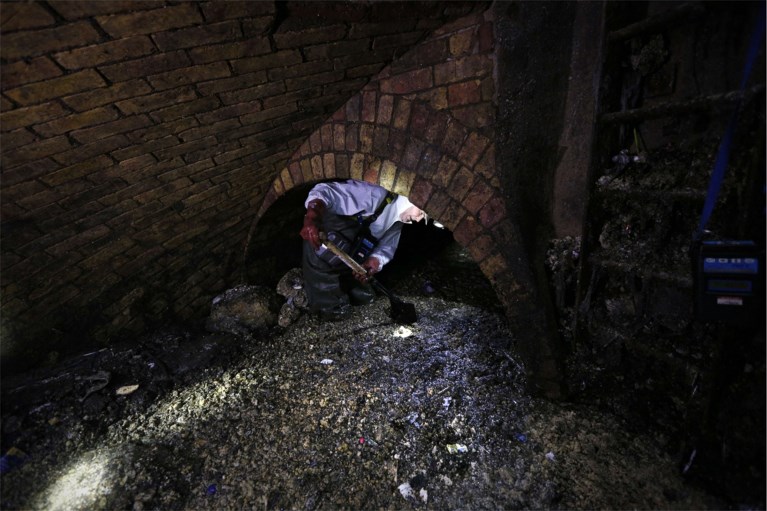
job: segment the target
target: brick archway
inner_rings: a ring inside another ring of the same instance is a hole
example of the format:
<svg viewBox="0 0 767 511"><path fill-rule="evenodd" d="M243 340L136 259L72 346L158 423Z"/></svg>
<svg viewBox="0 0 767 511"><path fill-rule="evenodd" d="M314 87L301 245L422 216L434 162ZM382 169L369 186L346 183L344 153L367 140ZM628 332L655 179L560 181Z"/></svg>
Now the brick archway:
<svg viewBox="0 0 767 511"><path fill-rule="evenodd" d="M539 325L521 336L520 349L527 363L528 376L534 391L549 397L561 397L563 390L560 384L562 373L555 340L547 331L545 315L537 305L538 299L528 260L519 241L519 228L509 213L495 165L495 142L492 25L481 15L467 17L441 29L397 63L387 68L314 131L290 157L273 182L262 203L251 228L252 233L261 217L276 200L294 187L328 179L353 178L378 184L396 193L405 195L452 231L456 241L466 248L492 285L512 325ZM436 41L451 53L428 65L432 46Z"/></svg>

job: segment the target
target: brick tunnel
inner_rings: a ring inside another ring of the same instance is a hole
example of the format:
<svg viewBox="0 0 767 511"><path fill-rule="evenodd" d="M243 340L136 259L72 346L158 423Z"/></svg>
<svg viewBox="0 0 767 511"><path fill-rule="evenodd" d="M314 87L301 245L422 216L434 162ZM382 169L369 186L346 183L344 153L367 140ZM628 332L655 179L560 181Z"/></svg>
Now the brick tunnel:
<svg viewBox="0 0 767 511"><path fill-rule="evenodd" d="M756 324L733 330L694 318L694 290L686 246L699 215L717 147L733 105L742 106L736 150L712 229L722 235L764 243L764 54L758 53L754 75L738 87L758 3L570 2L474 2L52 1L0 3L2 210L2 367L9 374L131 339L166 322L194 322L208 315L213 297L242 282L261 255L252 240L277 235L269 217L288 200L300 219L306 189L318 182L350 178L374 183L408 198L444 226L489 282L515 336L533 396L602 402L600 385L616 398L610 410L628 418L655 411L661 428L697 441L670 441L667 449L691 462L690 451L721 442L728 388L764 395L757 378L764 375L764 309L755 312ZM754 442L744 438L765 428L749 407L747 424L727 438L744 453ZM662 177L621 183L651 153ZM742 356L725 355L721 348L736 339L745 346ZM710 466L731 466L739 461L713 455ZM584 362L599 365L598 378L579 369ZM638 156L617 171L620 153ZM684 166L688 182L671 173Z"/></svg>

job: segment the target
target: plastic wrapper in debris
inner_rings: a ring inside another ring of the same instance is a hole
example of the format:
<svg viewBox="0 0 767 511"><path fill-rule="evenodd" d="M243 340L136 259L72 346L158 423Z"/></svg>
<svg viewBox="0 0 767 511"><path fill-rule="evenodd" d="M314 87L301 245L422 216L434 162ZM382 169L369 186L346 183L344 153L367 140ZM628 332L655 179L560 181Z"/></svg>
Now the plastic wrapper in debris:
<svg viewBox="0 0 767 511"><path fill-rule="evenodd" d="M449 453L452 454L463 453L468 452L468 447L463 444L457 443L455 444L449 444L446 446Z"/></svg>
<svg viewBox="0 0 767 511"><path fill-rule="evenodd" d="M139 388L139 387L138 383L134 385L128 385L119 387L116 391L116 395L128 395L134 392Z"/></svg>

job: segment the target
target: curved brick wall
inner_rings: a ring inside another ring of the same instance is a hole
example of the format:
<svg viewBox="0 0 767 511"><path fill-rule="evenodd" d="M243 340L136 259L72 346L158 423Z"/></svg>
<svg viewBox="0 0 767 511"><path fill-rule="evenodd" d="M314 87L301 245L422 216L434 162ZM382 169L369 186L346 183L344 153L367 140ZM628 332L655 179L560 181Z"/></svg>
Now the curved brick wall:
<svg viewBox="0 0 767 511"><path fill-rule="evenodd" d="M517 223L508 213L495 162L495 132L494 39L490 13L468 16L442 27L420 45L388 67L336 112L303 143L280 172L259 211L259 218L280 197L295 186L333 178L353 178L376 183L396 193L404 194L451 230L457 242L465 246L493 285L512 322L533 332L528 323L537 317L531 314L530 304L535 303L535 288L526 258L518 248L520 244ZM538 391L553 397L559 395L559 372L554 348L546 335L529 338L519 335L524 340L530 374Z"/></svg>
<svg viewBox="0 0 767 511"><path fill-rule="evenodd" d="M2 361L15 363L104 345L141 330L154 321L205 317L211 298L225 287L241 256L246 235L275 176L311 132L386 65L445 22L487 5L460 2L412 3L238 2L51 1L47 2L3 2L0 7L2 21L0 123L2 134Z"/></svg>

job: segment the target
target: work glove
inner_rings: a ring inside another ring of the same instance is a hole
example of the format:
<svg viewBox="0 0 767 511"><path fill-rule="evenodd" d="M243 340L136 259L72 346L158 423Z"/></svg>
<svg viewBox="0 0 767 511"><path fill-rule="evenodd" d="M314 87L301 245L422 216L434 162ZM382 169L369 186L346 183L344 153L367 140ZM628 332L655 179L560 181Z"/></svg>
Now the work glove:
<svg viewBox="0 0 767 511"><path fill-rule="evenodd" d="M365 274L361 274L354 271L354 277L361 283L367 283L374 275L380 271L380 261L376 257L372 256L365 259L361 265L365 269L367 273Z"/></svg>
<svg viewBox="0 0 767 511"><path fill-rule="evenodd" d="M300 236L305 240L309 242L315 251L319 249L321 243L320 242L319 235L322 218L325 210L325 205L320 199L313 199L307 206L307 211L304 217L303 227L300 232Z"/></svg>

